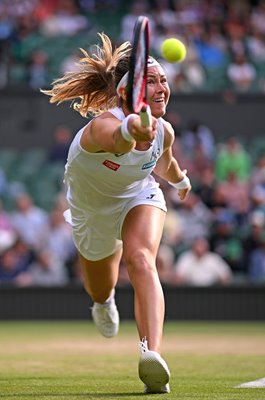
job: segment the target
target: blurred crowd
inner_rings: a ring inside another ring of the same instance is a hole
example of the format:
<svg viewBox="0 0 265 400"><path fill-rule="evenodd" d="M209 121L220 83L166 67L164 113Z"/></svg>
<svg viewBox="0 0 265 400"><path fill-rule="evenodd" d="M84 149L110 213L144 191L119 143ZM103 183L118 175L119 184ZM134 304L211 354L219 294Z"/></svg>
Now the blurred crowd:
<svg viewBox="0 0 265 400"><path fill-rule="evenodd" d="M151 31L151 53L160 59L160 47L163 40L169 37L177 37L184 42L188 49L186 61L178 64L170 64L161 60L167 73L173 92L189 93L196 91L222 91L230 89L240 92L265 92L265 0L133 0L125 2L121 0L12 0L1 0L0 5L0 87L21 85L37 89L48 85L62 73L74 69L79 47L89 50L93 43L98 42L97 32L105 31L116 44L131 39L134 23L138 15L147 15L150 21Z"/></svg>
<svg viewBox="0 0 265 400"><path fill-rule="evenodd" d="M98 39L97 32L106 32L116 44L131 39L134 23L138 15L148 15L151 27L151 52L163 64L173 93L215 92L229 90L244 93L265 92L265 1L229 0L137 0L125 2L121 0L1 0L0 5L0 88L21 86L37 90L46 86L61 74L74 68L79 46L88 50ZM264 284L265 280L265 140L261 138L252 143L251 149L237 137L230 137L220 144L210 128L201 121L192 120L184 128L176 110L169 110L166 117L172 124L176 133L174 154L182 167L187 169L194 189L185 202L180 202L175 190L163 181L159 182L165 194L168 206L165 228L157 260L157 265L161 281L166 284L204 286L219 284L243 283ZM70 226L64 221L63 212L66 208L63 170L72 136L66 127L57 127L53 148L46 152L41 148L34 161L29 152L21 156L16 168L14 160L9 159L8 169L4 167L4 149L0 149L0 285L8 284L21 287L35 285L48 286L82 282L82 275L72 239ZM185 43L188 51L186 60L179 64L169 64L160 58L160 44L168 37L177 37ZM121 262L119 285L129 283L125 264Z"/></svg>
<svg viewBox="0 0 265 400"><path fill-rule="evenodd" d="M265 140L256 143L256 150L253 142L252 151L247 150L245 144L236 137L230 137L222 143L218 143L212 130L200 121L191 121L185 128L180 125L180 117L175 110L169 110L166 117L174 126L176 134L174 146L174 154L182 167L187 169L194 189L184 202L180 202L176 190L163 181L159 182L165 194L168 210L163 236L157 259L157 266L161 281L165 284L204 286L248 283L255 284L264 284L265 280ZM80 284L83 279L72 239L70 226L64 220L63 213L67 206L65 199L65 188L63 182L63 168L72 136L65 127L59 126L54 133L54 145L46 154L37 179L40 180L46 164L50 166L58 164L62 166L59 176L59 186L49 207L41 207L41 201L45 194L46 187L40 183L36 198L30 191L31 186L8 180L4 168L0 169L0 256L0 283L20 286L38 285L42 286L63 285L70 283ZM129 281L125 265L121 261L119 281L119 285L127 285Z"/></svg>

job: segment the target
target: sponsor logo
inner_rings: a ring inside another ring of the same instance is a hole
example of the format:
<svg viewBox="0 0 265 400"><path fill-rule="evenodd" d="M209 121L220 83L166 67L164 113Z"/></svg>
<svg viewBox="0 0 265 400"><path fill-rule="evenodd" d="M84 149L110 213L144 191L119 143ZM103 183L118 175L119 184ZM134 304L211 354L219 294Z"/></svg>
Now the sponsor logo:
<svg viewBox="0 0 265 400"><path fill-rule="evenodd" d="M143 170L151 168L155 166L156 164L156 162L160 155L160 150L158 147L156 150L152 150L151 157L150 156L150 161L144 164L143 163L142 170Z"/></svg>
<svg viewBox="0 0 265 400"><path fill-rule="evenodd" d="M116 171L120 168L120 164L118 164L110 160L105 160L102 164L106 167L114 171Z"/></svg>
<svg viewBox="0 0 265 400"><path fill-rule="evenodd" d="M153 149L150 160L154 159L157 160L159 158L160 154L160 148L157 148L155 152Z"/></svg>
<svg viewBox="0 0 265 400"><path fill-rule="evenodd" d="M142 171L143 170L151 168L155 165L156 165L156 160L153 160L149 162L144 164L142 167Z"/></svg>

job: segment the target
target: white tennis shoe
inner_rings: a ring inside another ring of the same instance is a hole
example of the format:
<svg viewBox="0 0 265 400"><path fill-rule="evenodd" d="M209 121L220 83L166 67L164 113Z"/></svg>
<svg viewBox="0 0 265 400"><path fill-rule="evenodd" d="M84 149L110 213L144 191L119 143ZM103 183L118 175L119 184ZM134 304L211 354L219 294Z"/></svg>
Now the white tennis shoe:
<svg viewBox="0 0 265 400"><path fill-rule="evenodd" d="M148 350L147 341L145 338L140 343L141 354L138 368L139 376L145 385L144 390L144 394L159 393L170 393L170 388L169 384L170 372L168 367L166 363L158 352Z"/></svg>
<svg viewBox="0 0 265 400"><path fill-rule="evenodd" d="M166 385L160 388L158 389L160 390L154 390L150 389L147 385L144 385L144 394L156 394L160 393L161 394L166 393L170 393L170 387L168 382Z"/></svg>
<svg viewBox="0 0 265 400"><path fill-rule="evenodd" d="M92 310L92 317L96 326L102 335L109 338L116 336L118 332L119 328L119 314L115 302L114 297L109 303L105 304L94 303Z"/></svg>

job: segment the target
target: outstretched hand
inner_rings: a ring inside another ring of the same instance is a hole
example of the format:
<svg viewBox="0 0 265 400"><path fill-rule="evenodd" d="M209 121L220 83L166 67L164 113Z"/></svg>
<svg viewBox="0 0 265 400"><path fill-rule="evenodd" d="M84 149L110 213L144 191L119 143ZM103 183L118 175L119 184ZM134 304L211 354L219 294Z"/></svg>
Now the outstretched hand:
<svg viewBox="0 0 265 400"><path fill-rule="evenodd" d="M135 115L135 117L134 118L130 118L128 125L130 134L136 140L134 141L143 142L151 142L154 140L157 133L157 119L153 117L150 118L152 118L150 127L143 127L142 124L140 117Z"/></svg>

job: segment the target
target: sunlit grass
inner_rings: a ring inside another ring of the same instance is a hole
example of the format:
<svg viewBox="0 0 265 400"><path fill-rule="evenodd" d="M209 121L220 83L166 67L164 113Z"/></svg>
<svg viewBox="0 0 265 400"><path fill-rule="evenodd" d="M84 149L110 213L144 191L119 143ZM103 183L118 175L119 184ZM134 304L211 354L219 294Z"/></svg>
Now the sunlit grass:
<svg viewBox="0 0 265 400"><path fill-rule="evenodd" d="M98 334L93 324L86 322L1 322L0 327L0 398L7 399L37 400L42 399L127 399L161 397L156 395L143 396L143 386L137 375L137 366L139 354L137 333L134 323L122 322L119 336L113 339L105 339ZM170 322L165 324L164 347L164 356L171 368L171 394L163 394L163 399L179 399L258 400L265 399L265 389L241 389L235 388L238 384L265 377L265 323L176 323Z"/></svg>

